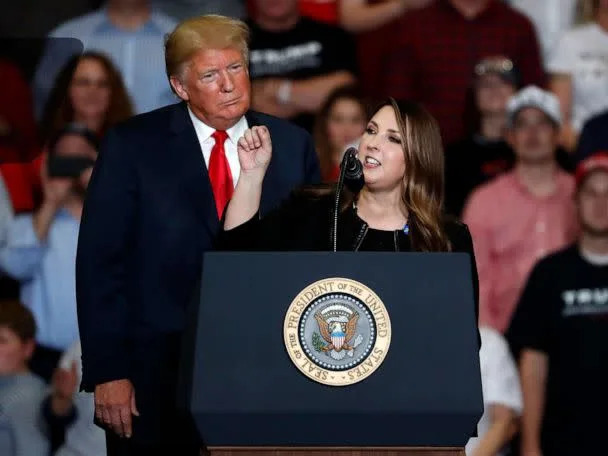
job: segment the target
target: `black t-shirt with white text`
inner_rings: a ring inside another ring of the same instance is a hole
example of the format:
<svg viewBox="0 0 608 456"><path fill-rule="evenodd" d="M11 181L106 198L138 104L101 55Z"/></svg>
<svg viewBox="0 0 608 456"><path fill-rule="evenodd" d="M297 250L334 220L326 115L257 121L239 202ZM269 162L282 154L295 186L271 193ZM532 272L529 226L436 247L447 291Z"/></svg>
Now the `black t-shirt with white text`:
<svg viewBox="0 0 608 456"><path fill-rule="evenodd" d="M593 265L582 257L577 246L572 246L540 260L531 274L516 310L507 337L515 354L526 348L546 353L549 363L541 438L543 456L566 455L601 454L606 451L606 411L608 407L608 266Z"/></svg>
<svg viewBox="0 0 608 456"><path fill-rule="evenodd" d="M250 76L252 80L264 78L287 78L293 80L299 80L326 75L339 71L348 71L355 76L357 72L356 50L354 41L348 33L338 27L302 17L295 26L289 30L277 32L264 30L251 21L249 24L251 30L250 53ZM310 131L312 127L313 115L302 115L292 120Z"/></svg>

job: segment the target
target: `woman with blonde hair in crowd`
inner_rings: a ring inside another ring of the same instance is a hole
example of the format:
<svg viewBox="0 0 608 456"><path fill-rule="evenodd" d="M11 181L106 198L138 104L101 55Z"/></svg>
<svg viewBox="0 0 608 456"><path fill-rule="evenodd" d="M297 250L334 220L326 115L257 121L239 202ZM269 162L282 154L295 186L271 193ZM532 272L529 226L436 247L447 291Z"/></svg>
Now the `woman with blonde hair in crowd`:
<svg viewBox="0 0 608 456"><path fill-rule="evenodd" d="M551 90L556 94L560 101L564 123L562 130L562 145L571 151L575 148L583 125L591 117L608 109L608 0L578 0L578 12L580 25L565 33L556 47L548 66L551 77Z"/></svg>
<svg viewBox="0 0 608 456"><path fill-rule="evenodd" d="M337 89L328 96L316 118L314 130L315 146L319 159L322 181L327 182L335 182L339 175L339 165L347 147L356 143L364 132L367 118L366 107L358 88L348 85Z"/></svg>

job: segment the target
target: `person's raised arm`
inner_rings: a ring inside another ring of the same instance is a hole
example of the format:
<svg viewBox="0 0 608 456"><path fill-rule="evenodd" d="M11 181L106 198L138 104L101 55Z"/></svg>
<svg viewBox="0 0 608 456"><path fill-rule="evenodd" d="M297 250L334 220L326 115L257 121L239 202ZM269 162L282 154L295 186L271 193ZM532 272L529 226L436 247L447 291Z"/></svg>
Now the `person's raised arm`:
<svg viewBox="0 0 608 456"><path fill-rule="evenodd" d="M493 308L491 299L493 286L495 282L495 276L491 252L492 242L491 230L488 224L488 219L485 207L487 207L483 196L477 192L472 194L465 206L463 213L463 221L468 227L473 240L474 252L473 258L477 267L478 281L478 309L479 323L495 327L500 324L495 321L495 313Z"/></svg>
<svg viewBox="0 0 608 456"><path fill-rule="evenodd" d="M289 118L302 113L313 113L319 110L322 104L332 91L341 86L354 83L356 79L350 71L340 70L321 76L317 76L302 80L294 80L278 78L267 78L255 81L252 85L253 95L253 106L256 110L284 118ZM281 99L281 92L287 90L288 95L284 95L286 99Z"/></svg>
<svg viewBox="0 0 608 456"><path fill-rule="evenodd" d="M334 90L342 86L355 83L356 80L352 73L346 70L339 70L326 75L314 77L305 80L297 81L292 81L291 96L291 103L298 111L316 113L321 107L323 103Z"/></svg>
<svg viewBox="0 0 608 456"><path fill-rule="evenodd" d="M551 76L550 85L550 89L557 97L560 103L563 122L561 133L561 144L569 151L573 151L577 144L578 136L572 124L573 87L572 76L565 74L555 74Z"/></svg>
<svg viewBox="0 0 608 456"><path fill-rule="evenodd" d="M255 126L246 131L238 141L237 147L241 171L233 196L226 210L224 221L224 230L230 230L239 226L251 219L259 211L263 180L272 155L272 145L268 129L263 126Z"/></svg>
<svg viewBox="0 0 608 456"><path fill-rule="evenodd" d="M575 147L578 138L572 123L573 98L574 94L573 89L573 76L576 71L576 63L579 61L578 56L578 45L576 39L571 33L565 33L559 41L548 63L548 71L551 77L549 87L552 92L556 95L560 103L562 117L561 136L560 140L563 146L570 151Z"/></svg>
<svg viewBox="0 0 608 456"><path fill-rule="evenodd" d="M515 435L517 428L517 417L512 409L504 405L499 404L495 404L490 407L491 427L480 440L479 444L472 456L495 456L510 440Z"/></svg>
<svg viewBox="0 0 608 456"><path fill-rule="evenodd" d="M62 207L69 195L74 183L72 179L66 178L53 178L49 176L47 166L48 156L43 159L40 175L43 192L43 200L41 205L34 213L32 218L34 230L40 242L45 242L51 225L58 210Z"/></svg>
<svg viewBox="0 0 608 456"><path fill-rule="evenodd" d="M550 306L551 300L546 297L550 294L546 287L554 281L551 269L544 260L540 261L531 272L514 314L509 328L506 334L512 352L519 361L521 385L523 400L523 412L521 422L521 456L541 456L540 435L544 410L545 392L549 361L547 354L551 344L551 336L554 332L555 310Z"/></svg>
<svg viewBox="0 0 608 456"><path fill-rule="evenodd" d="M521 356L520 365L522 389L524 404L522 423L521 456L541 456L540 435L544 406L546 383L548 368L548 359L546 354L536 350L528 349L524 349Z"/></svg>
<svg viewBox="0 0 608 456"><path fill-rule="evenodd" d="M378 28L399 17L408 10L420 8L429 4L432 0L391 0L380 3L370 4L365 0L346 0L339 2L340 25L350 32L363 32L373 30Z"/></svg>

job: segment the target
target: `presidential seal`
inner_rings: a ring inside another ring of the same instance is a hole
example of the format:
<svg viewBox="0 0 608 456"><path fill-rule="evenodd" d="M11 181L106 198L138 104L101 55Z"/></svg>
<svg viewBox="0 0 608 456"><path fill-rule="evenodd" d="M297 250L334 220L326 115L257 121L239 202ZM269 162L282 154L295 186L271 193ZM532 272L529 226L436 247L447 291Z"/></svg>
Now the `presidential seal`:
<svg viewBox="0 0 608 456"><path fill-rule="evenodd" d="M381 299L370 289L361 283L346 278L330 278L312 283L299 293L292 302L287 312L284 323L284 342L291 360L304 375L317 382L332 386L346 386L359 382L372 374L382 363L388 351L391 337L391 326L389 316Z"/></svg>

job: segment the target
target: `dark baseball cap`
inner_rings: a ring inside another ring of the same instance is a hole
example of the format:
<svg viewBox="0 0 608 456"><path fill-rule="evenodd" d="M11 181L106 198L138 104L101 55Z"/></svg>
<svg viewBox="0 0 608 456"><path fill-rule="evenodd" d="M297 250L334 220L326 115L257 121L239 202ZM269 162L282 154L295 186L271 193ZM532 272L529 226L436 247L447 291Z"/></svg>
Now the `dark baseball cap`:
<svg viewBox="0 0 608 456"><path fill-rule="evenodd" d="M495 74L501 77L505 81L517 87L520 85L520 78L518 69L515 66L512 60L506 57L500 56L496 56L494 57L487 57L481 60L475 65L474 72L476 77L483 76L489 74Z"/></svg>

